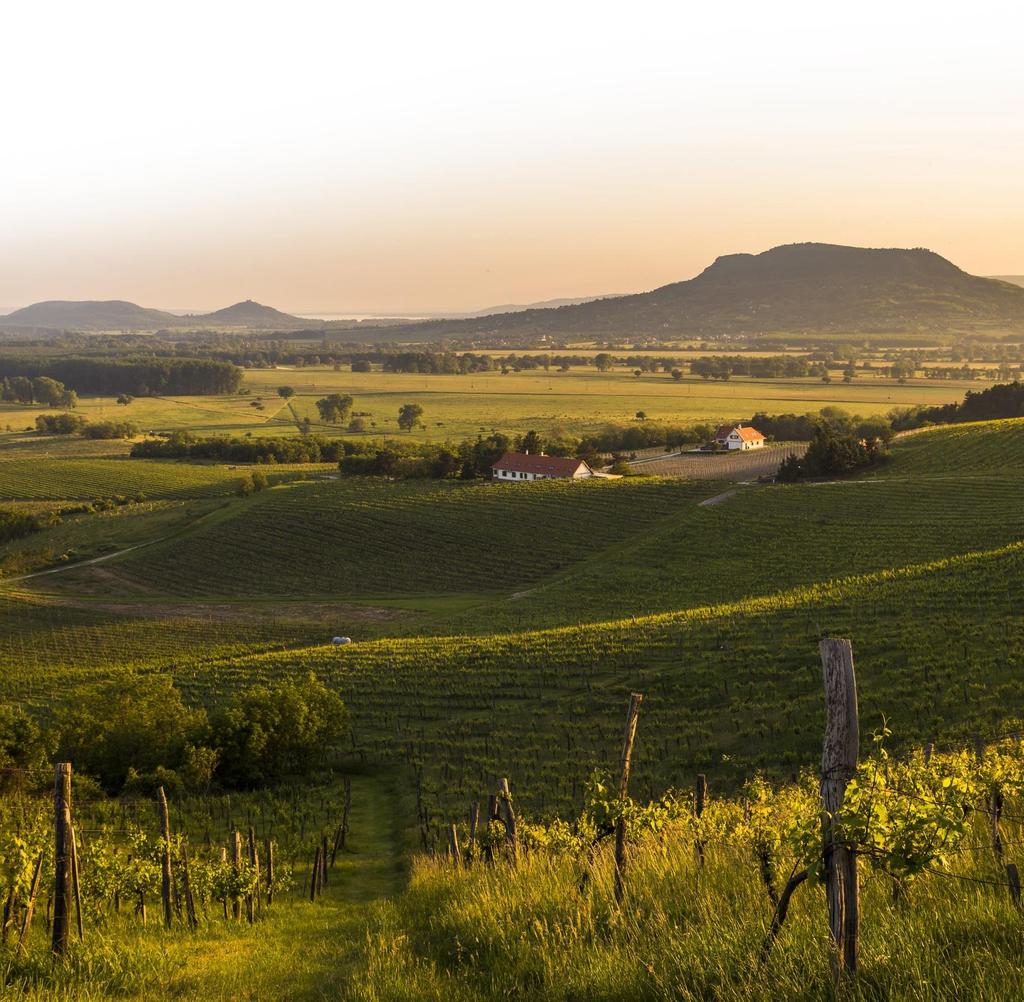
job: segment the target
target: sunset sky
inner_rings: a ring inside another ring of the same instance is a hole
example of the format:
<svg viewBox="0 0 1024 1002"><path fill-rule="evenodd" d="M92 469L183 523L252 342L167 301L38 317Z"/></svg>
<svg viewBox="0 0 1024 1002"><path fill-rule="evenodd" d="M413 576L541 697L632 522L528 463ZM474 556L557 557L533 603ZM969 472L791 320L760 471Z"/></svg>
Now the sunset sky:
<svg viewBox="0 0 1024 1002"><path fill-rule="evenodd" d="M0 63L0 310L44 299L125 299L163 308L209 309L248 297L292 312L457 310L558 297L641 290L692 276L720 254L809 240L876 246L928 246L976 274L1024 274L1024 13L1012 3L738 3L388 3L96 3L7 4L0 18L5 53Z"/></svg>

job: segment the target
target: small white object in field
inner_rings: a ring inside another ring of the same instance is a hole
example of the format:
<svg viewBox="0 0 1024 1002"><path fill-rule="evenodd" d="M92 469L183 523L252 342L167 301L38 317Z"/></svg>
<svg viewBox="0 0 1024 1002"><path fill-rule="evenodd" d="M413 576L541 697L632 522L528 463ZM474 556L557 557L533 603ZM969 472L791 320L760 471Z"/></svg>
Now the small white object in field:
<svg viewBox="0 0 1024 1002"><path fill-rule="evenodd" d="M335 636L332 640L332 645L343 645L351 643L351 639L349 637L341 636Z"/></svg>

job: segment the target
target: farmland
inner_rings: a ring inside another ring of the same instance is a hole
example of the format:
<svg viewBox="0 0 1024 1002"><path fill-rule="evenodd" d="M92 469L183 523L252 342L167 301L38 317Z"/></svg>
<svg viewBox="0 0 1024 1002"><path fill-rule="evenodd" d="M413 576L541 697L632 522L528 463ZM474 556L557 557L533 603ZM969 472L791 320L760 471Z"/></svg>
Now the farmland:
<svg viewBox="0 0 1024 1002"><path fill-rule="evenodd" d="M252 682L272 683L311 672L342 696L352 714L352 761L396 775L408 798L415 784L427 843L442 844L446 826L508 774L524 819L578 813L591 770L613 768L618 757L624 693L643 692L642 737L633 760L632 794L646 802L705 773L719 797L739 792L755 773L782 784L821 754L820 672L814 645L826 633L850 636L856 650L863 733L887 724L899 749L1003 735L1024 720L1019 684L1024 566L1024 509L1020 504L1024 419L922 430L896 440L889 463L852 479L792 484L740 483L715 471L746 457L701 457L713 479L642 476L613 481L519 485L342 477L329 467L266 467L271 486L246 497L235 491L243 468L159 460L133 460L62 443L47 457L41 440L14 435L0 451L0 481L9 503L51 509L138 490L147 500L112 508L87 504L54 526L3 547L7 573L51 565L57 573L10 582L0 595L2 695L50 719L68 701L141 678L170 677L189 703L216 709ZM442 990L428 971L438 955L422 939L393 966L399 987L389 996L378 979L398 936L416 926L425 900L447 917L447 895L487 902L491 876L459 878L419 862L407 894L356 913L372 937L340 962L372 973L346 987L351 997L436 998L493 992L464 972ZM724 897L755 917L732 921L742 953L764 923L735 856L708 846L708 910ZM801 945L784 947L779 986L821 945L811 932L817 891L798 903L792 921ZM556 909L568 864L535 857L527 869ZM637 890L656 909L657 857L638 847ZM257 934L283 937L309 920L290 906ZM874 888L864 898L881 917L870 935L897 934ZM600 856L593 907L605 908L608 875ZM404 799L396 823L402 845L416 816ZM168 968L155 967L135 984L175 984ZM692 880L681 857L673 857L670 881ZM929 886L921 901L944 901L945 890ZM968 873L988 880L990 871L975 858ZM577 986L593 985L584 965L573 974ZM361 787L370 806L378 802L372 779ZM328 640L341 632L356 642L335 648ZM516 914L529 914L538 898L526 896ZM141 937L135 948L147 957L153 945ZM75 561L96 555L103 562L76 567ZM231 928L215 935L236 944ZM503 940L488 949L520 949Z"/></svg>

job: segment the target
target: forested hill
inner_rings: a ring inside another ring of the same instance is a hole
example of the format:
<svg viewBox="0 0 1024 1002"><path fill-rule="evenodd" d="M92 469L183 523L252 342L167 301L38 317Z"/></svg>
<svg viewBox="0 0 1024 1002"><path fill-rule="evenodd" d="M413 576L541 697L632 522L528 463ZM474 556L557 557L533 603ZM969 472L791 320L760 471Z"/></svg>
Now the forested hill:
<svg viewBox="0 0 1024 1002"><path fill-rule="evenodd" d="M727 334L754 334L764 332L948 332L985 328L1024 329L1024 289L1011 283L970 275L939 255L924 249L869 249L814 243L781 246L759 254L735 254L720 257L694 279L671 284L648 292L550 309L538 309L471 319L426 322L390 328L389 338L427 340L443 336L499 338L521 334L590 334L606 337L641 335L712 337Z"/></svg>
<svg viewBox="0 0 1024 1002"><path fill-rule="evenodd" d="M118 330L125 329L153 329L175 324L181 319L168 312L142 307L127 301L116 300L112 301L47 301L36 303L0 317L0 325L54 329Z"/></svg>
<svg viewBox="0 0 1024 1002"><path fill-rule="evenodd" d="M318 322L296 317L250 300L243 301L212 313L179 315L118 300L114 301L47 301L34 304L0 317L0 327L37 328L52 330L155 330L171 328L222 327L274 330L293 330L318 326Z"/></svg>

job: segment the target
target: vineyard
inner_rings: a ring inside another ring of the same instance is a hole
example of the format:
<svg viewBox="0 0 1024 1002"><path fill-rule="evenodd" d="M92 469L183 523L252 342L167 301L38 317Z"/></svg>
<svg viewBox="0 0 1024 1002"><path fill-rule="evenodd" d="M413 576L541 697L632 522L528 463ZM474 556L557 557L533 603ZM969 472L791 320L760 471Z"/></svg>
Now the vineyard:
<svg viewBox="0 0 1024 1002"><path fill-rule="evenodd" d="M55 805L53 771L0 769L0 899L3 903L0 968L5 985L70 998L234 997L252 977L294 987L309 977L325 985L324 956L301 958L291 944L361 925L366 902L397 889L399 854L405 846L390 821L404 806L394 775L359 772L294 789L219 796L97 798L87 780L82 788L72 776L70 797L61 794L61 771L58 767ZM328 951L333 972L326 979L341 988L356 957L356 938L350 934Z"/></svg>
<svg viewBox="0 0 1024 1002"><path fill-rule="evenodd" d="M420 592L487 592L532 583L618 541L660 523L707 494L708 486L666 481L546 482L528 486L447 482L394 482L360 479L297 484L268 492L237 511L234 518L161 549L147 551L117 567L120 578L173 594L235 595L410 594Z"/></svg>
<svg viewBox="0 0 1024 1002"><path fill-rule="evenodd" d="M1024 469L1024 418L981 422L922 430L898 439L894 447L894 461L883 473L893 475L951 474L964 475L1019 473Z"/></svg>
<svg viewBox="0 0 1024 1002"><path fill-rule="evenodd" d="M376 909L368 940L365 981L354 987L354 999L467 1000L504 998L513 984L521 997L566 1000L585 998L763 1000L841 998L1016 999L1023 990L1019 869L1024 843L1024 762L1018 735L972 750L920 748L899 759L888 754L880 734L850 775L840 807L823 824L822 799L828 778L809 771L781 786L751 778L738 797L721 799L699 774L685 786L644 805L615 789L619 777L591 776L583 808L571 821L537 822L498 794L493 821L475 810L453 823L435 857L418 859L406 894ZM832 853L856 860L851 873L843 870L845 918L834 938L829 930L835 881ZM636 744L638 751L653 732L641 708Z"/></svg>
<svg viewBox="0 0 1024 1002"><path fill-rule="evenodd" d="M583 795L578 776L608 763L624 690L643 691L651 735L635 763L636 789L648 799L701 770L730 790L758 770L781 776L813 760L817 738L817 668L807 652L827 628L852 636L859 650L860 675L866 681L862 718L870 728L888 717L903 742L920 742L979 732L990 735L1005 719L1024 716L1018 681L1024 626L1019 614L1024 543L998 549L796 588L753 599L665 614L522 633L387 640L231 659L176 673L177 683L196 700L214 702L244 680L276 678L310 670L339 690L353 714L355 739L370 758L408 760L420 771L423 801L435 821L457 809L499 773L513 776L531 811L571 810Z"/></svg>
<svg viewBox="0 0 1024 1002"><path fill-rule="evenodd" d="M322 992L323 954L306 950L300 929L331 941L335 997L379 1000L526 998L751 999L828 997L831 985L815 764L821 753L821 670L814 648L822 636L849 635L857 652L862 745L873 731L892 733L861 760L837 831L862 856L860 995L915 997L911 985L947 979L934 997L1015 999L1021 993L1019 921L1011 869L1024 838L1024 761L1012 732L1023 726L1024 507L1020 502L1023 421L926 430L896 441L889 465L856 479L779 486L647 477L600 482L517 485L317 478L222 501L240 472L163 462L58 458L36 463L38 487L52 464L64 492L80 490L77 467L224 477L180 488L213 501L129 506L142 526L175 507L174 535L100 564L9 585L0 597L0 696L50 718L105 683L149 673L171 676L188 704L215 709L248 686L311 672L341 695L352 717L353 843L316 887L338 828L340 778L329 775L287 790L171 797L172 840L161 840L152 798L102 798L85 780L76 808L83 943L71 918L67 961L51 964L52 804L40 806L38 786L0 791L0 898L15 889L2 977L46 994L58 983L74 997L239 997L248 989L231 972L234 958L259 943L260 984L289 990L289 955L302 954L303 996ZM613 791L628 693L644 694L628 798ZM69 547L101 524L98 511L41 533ZM368 805L382 848L359 855L359 805ZM403 877L395 861L413 838L423 850L405 892L393 898ZM24 952L17 951L39 858L41 887ZM164 929L162 868L170 844L172 930ZM267 842L273 843L281 884L267 908ZM610 832L620 829L628 862L618 870ZM485 807L499 777L508 777L512 794ZM258 897L248 845L249 826L262 870ZM186 864L199 936L190 942ZM123 546L127 529L97 542ZM234 831L242 833L237 867L232 860ZM711 793L692 795L699 773ZM795 878L782 922L778 905ZM514 804L516 851L507 836Z"/></svg>
<svg viewBox="0 0 1024 1002"><path fill-rule="evenodd" d="M13 459L0 462L0 500L88 500L107 497L140 495L150 498L170 499L230 494L242 475L221 466L206 466L122 459L57 459L41 462L37 459Z"/></svg>

